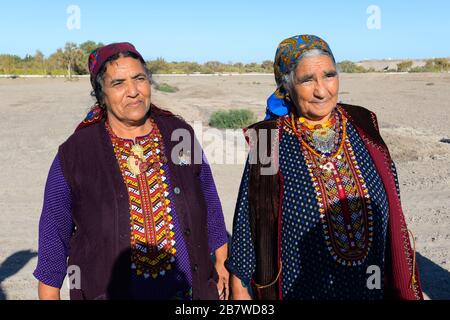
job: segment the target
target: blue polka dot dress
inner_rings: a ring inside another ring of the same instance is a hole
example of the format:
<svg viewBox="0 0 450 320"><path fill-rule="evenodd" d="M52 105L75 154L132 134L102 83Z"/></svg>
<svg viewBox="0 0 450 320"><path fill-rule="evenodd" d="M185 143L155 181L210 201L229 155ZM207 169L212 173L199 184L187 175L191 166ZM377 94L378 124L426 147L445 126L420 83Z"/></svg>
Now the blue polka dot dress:
<svg viewBox="0 0 450 320"><path fill-rule="evenodd" d="M343 145L332 164L320 165L321 158L316 159L303 145L298 136L289 124L289 115L279 119L281 127L279 145L279 168L283 183L281 198L281 241L280 246L282 266L281 283L282 300L347 299L382 299L384 295L383 285L385 253L389 210L385 189L370 156L357 132L350 122L343 121L345 136L341 136ZM256 268L255 252L249 221L250 205L248 199L249 177L250 165L247 163L243 174L234 218L231 251L227 264L229 270L249 286Z"/></svg>

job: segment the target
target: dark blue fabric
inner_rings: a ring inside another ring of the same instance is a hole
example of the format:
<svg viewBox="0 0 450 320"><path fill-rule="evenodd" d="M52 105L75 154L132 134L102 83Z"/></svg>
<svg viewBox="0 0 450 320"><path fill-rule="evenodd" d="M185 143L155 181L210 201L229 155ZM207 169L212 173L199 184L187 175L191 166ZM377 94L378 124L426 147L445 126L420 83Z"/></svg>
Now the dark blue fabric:
<svg viewBox="0 0 450 320"><path fill-rule="evenodd" d="M280 168L284 181L284 192L282 198L282 221L281 238L283 268L282 277L282 287L283 299L383 299L383 290L369 290L366 285L368 277L367 268L372 265L379 266L383 280L384 254L385 250L388 215L388 205L384 187L371 158L356 130L348 123L347 128L349 139L368 189L372 201L374 216L374 237L372 246L367 257L360 266L343 266L335 262L326 245L321 223L316 195L297 137L284 131L280 144ZM234 220L231 251L228 264L230 271L245 282L249 282L255 270L255 255L249 224L248 179L249 169L247 164L245 169L238 198Z"/></svg>

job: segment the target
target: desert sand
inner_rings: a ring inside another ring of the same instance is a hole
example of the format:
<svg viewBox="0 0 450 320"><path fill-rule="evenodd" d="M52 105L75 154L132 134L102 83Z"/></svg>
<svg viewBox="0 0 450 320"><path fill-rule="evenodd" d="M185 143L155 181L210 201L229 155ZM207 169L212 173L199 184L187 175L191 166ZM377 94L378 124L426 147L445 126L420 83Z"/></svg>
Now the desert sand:
<svg viewBox="0 0 450 320"><path fill-rule="evenodd" d="M364 106L377 113L382 134L389 147L398 169L403 206L409 227L415 235L418 262L421 271L424 293L431 299L450 299L450 74L341 74L340 98L342 102ZM0 133L1 154L0 159L0 260L0 299L37 299L37 283L32 274L37 262L38 226L47 174L58 147L72 132L92 104L89 80L84 78L72 82L61 79L0 79L1 122ZM156 80L178 87L179 91L175 93L153 92L153 102L180 115L190 122L202 121L206 131L209 117L216 110L238 109L245 108L254 111L259 121L263 118L266 99L275 87L273 76L268 75L218 76L155 76ZM211 164L223 207L228 230L231 231L234 208L243 167L242 163L230 164ZM62 291L62 298L68 299L68 291L65 285Z"/></svg>

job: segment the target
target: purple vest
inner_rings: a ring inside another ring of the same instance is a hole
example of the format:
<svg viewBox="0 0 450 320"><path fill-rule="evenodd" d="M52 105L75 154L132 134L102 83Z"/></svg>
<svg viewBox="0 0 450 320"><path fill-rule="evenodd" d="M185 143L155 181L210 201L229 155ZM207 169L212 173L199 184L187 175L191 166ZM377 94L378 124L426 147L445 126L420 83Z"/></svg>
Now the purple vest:
<svg viewBox="0 0 450 320"><path fill-rule="evenodd" d="M81 278L81 289L70 289L71 299L128 299L131 287L131 273L130 218L128 192L115 156L112 144L103 120L73 134L59 149L62 171L71 189L73 200L72 218L76 227L70 242L69 266L79 266ZM186 129L190 134L192 147L196 141L193 130L187 123L175 116L158 113L152 116L158 126L164 140L166 155L170 172L171 186L175 189L173 202L188 251L192 276L192 289L193 299L218 299L216 281L218 277L209 253L207 233L207 209L199 180L200 164L193 164L195 151L201 152L201 148L192 148L190 165L180 165L176 163L178 159L171 159L171 154L178 141L171 141L172 132L176 129Z"/></svg>

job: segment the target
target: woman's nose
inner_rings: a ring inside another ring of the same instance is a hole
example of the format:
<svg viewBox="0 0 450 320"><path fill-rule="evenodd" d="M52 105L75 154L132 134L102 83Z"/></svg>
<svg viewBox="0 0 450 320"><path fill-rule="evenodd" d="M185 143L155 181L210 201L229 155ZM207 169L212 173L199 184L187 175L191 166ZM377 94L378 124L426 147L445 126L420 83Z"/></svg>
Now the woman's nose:
<svg viewBox="0 0 450 320"><path fill-rule="evenodd" d="M127 95L131 97L136 97L138 93L137 86L134 81L130 81L128 84L127 89Z"/></svg>
<svg viewBox="0 0 450 320"><path fill-rule="evenodd" d="M327 94L327 91L323 81L322 80L318 80L316 83L314 90L314 96L321 99L325 98Z"/></svg>

